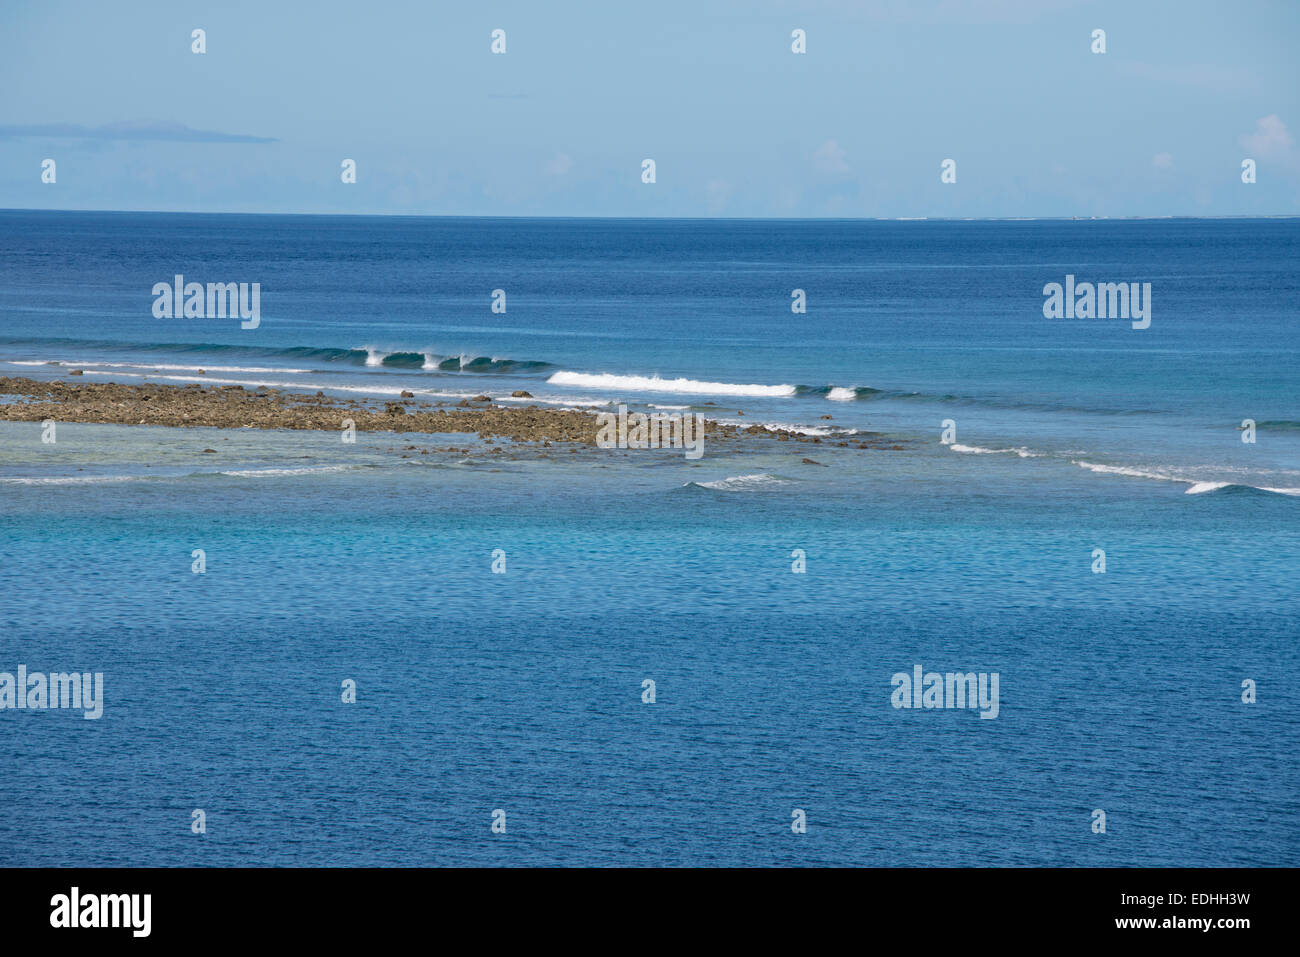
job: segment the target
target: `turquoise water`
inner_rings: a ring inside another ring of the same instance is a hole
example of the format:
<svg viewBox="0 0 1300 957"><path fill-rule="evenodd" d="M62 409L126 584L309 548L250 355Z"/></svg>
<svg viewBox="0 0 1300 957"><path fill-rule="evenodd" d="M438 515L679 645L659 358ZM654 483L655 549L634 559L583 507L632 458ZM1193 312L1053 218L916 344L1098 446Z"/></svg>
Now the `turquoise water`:
<svg viewBox="0 0 1300 957"><path fill-rule="evenodd" d="M105 714L96 722L69 711L0 711L0 864L535 864L1220 865L1297 863L1297 693L1290 666L1300 620L1294 595L1300 479L1296 224L1290 220L970 223L421 220L5 212L0 215L0 374L126 381L243 381L382 398L406 387L435 398L525 390L554 405L688 407L722 420L799 427L822 443L746 442L687 461L679 451L503 450L463 437L317 434L59 424L57 444L42 444L39 423L0 423L0 671L103 671ZM1152 324L1042 318L1043 285L1065 277L1153 283ZM261 282L262 322L153 319L151 287L179 271L195 281ZM892 708L893 674L927 670L999 673L1000 712ZM855 429L886 432L901 451L838 448ZM791 289L807 290L808 313L790 313ZM507 290L507 314L490 312L492 289ZM192 809L207 811L207 834L190 833ZM807 811L807 834L791 833L791 809ZM1107 833L1091 833L1093 809L1107 811ZM1258 702L1242 703L1242 680L1258 682ZM1257 421L1257 442L1240 441L1244 418ZM943 419L956 422L956 443L940 443ZM507 811L507 833L489 829L496 808ZM357 703L339 700L347 678L357 681ZM1106 573L1093 574L1093 549L1106 550ZM206 573L192 574L193 549L206 552Z"/></svg>

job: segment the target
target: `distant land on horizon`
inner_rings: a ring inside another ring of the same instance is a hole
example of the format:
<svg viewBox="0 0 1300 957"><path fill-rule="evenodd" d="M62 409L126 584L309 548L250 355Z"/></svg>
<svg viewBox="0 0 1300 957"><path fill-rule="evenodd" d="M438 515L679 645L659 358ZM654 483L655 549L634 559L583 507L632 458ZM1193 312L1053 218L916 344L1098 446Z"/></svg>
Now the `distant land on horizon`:
<svg viewBox="0 0 1300 957"><path fill-rule="evenodd" d="M1194 221L1235 220L1277 220L1300 219L1300 213L1201 215L1173 214L1168 215L1078 216L1067 215L958 217L954 216L844 217L822 216L666 216L576 215L482 215L419 213L232 211L135 209L72 209L32 207L0 207L0 213L45 212L59 214L204 216L240 216L350 218L389 218L420 219L574 221L590 220L633 221L641 220L719 222L767 221L790 222L927 222L1139 221L1189 220Z"/></svg>

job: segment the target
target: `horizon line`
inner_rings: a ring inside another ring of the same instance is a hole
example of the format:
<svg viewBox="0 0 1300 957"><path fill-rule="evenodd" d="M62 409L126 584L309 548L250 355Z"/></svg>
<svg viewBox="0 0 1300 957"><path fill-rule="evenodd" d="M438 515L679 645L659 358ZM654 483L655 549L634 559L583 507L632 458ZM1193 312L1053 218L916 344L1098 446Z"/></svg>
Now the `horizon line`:
<svg viewBox="0 0 1300 957"><path fill-rule="evenodd" d="M843 217L821 216L808 217L790 216L674 216L584 215L516 215L492 214L312 212L220 211L137 209L53 209L45 207L0 207L0 214L20 212L74 213L118 215L129 214L192 216L235 216L373 218L514 220L612 220L715 222L776 221L791 222L962 222L1101 221L1226 220L1300 219L1300 213L1195 215L1187 214L1081 216L1065 214L1033 216L983 216L965 217L943 216L865 216Z"/></svg>

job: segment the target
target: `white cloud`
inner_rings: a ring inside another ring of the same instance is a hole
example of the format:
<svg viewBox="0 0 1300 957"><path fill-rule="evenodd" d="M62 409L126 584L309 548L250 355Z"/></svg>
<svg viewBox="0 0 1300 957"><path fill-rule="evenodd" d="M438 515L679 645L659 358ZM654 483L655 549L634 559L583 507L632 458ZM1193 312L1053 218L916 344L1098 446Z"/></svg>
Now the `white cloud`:
<svg viewBox="0 0 1300 957"><path fill-rule="evenodd" d="M1162 152L1153 156L1152 161L1152 166L1157 169L1171 169L1174 164L1173 155L1167 152Z"/></svg>
<svg viewBox="0 0 1300 957"><path fill-rule="evenodd" d="M1267 161L1275 169L1293 172L1300 172L1300 151L1295 150L1295 142L1293 137L1277 114L1270 114L1256 121L1256 127L1253 133L1241 135L1239 142L1249 158Z"/></svg>
<svg viewBox="0 0 1300 957"><path fill-rule="evenodd" d="M573 168L574 162L568 154L564 153L557 153L553 159L546 165L546 171L549 175L558 176L566 175Z"/></svg>
<svg viewBox="0 0 1300 957"><path fill-rule="evenodd" d="M733 191L731 184L724 180L714 179L707 184L705 194L706 205L710 213L714 215L720 214L726 206Z"/></svg>
<svg viewBox="0 0 1300 957"><path fill-rule="evenodd" d="M1278 157L1287 156L1295 142L1281 119L1274 113L1257 120L1255 133L1241 136L1241 145L1250 152L1267 157Z"/></svg>
<svg viewBox="0 0 1300 957"><path fill-rule="evenodd" d="M816 151L813 155L814 164L819 171L828 174L842 174L849 171L849 166L846 161L846 151L833 139L827 139Z"/></svg>

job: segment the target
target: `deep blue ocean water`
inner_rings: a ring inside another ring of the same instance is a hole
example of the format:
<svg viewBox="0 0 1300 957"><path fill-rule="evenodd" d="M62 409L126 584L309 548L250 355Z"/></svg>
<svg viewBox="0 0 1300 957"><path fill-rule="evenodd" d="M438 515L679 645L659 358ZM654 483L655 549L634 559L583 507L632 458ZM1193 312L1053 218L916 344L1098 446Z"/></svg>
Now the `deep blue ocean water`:
<svg viewBox="0 0 1300 957"><path fill-rule="evenodd" d="M92 722L71 711L0 711L0 864L1295 865L1300 857L1296 570L1300 565L1300 225L1295 220L950 222L519 220L62 213L0 212L0 374L88 381L254 383L384 400L405 388L436 399L527 390L544 404L700 411L714 419L800 428L822 443L742 442L689 461L677 450L492 453L471 438L266 432L59 424L57 444L42 444L39 423L0 423L0 670L104 672L104 717ZM1045 320L1043 285L1065 278L1152 283L1151 327L1110 319ZM151 288L179 273L188 281L261 283L261 325L246 331L233 319L155 319ZM1000 674L1000 713L893 708L891 675L923 669ZM901 450L839 448L856 429L887 433ZM468 447L470 452L401 456L407 444ZM807 834L790 831L792 809L807 811ZM190 833L193 809L206 810L207 834ZM806 290L807 313L790 312L794 288ZM339 683L351 678L359 700L342 704ZM191 574L191 550L202 548L207 573ZM506 314L491 311L493 289L506 290ZM641 703L643 679L656 681L656 703ZM1093 810L1106 810L1106 834L1091 832ZM1257 682L1258 702L1242 703L1243 680ZM506 834L489 829L496 808L506 810ZM1106 573L1093 574L1093 549L1106 550ZM1243 419L1256 422L1256 443L1241 442Z"/></svg>

